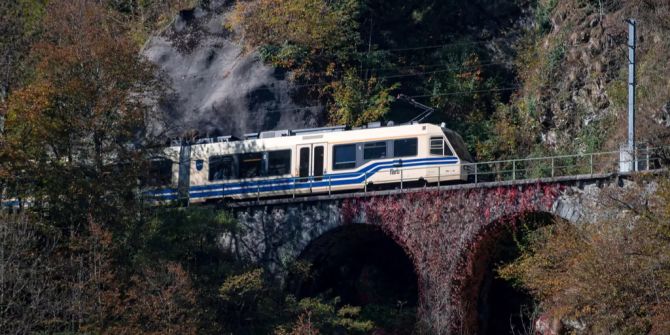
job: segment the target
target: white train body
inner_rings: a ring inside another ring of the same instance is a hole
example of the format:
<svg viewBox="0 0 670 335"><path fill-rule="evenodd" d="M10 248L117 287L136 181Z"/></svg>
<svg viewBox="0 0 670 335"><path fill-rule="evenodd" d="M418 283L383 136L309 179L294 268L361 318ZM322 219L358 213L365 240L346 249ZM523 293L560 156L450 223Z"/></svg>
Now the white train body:
<svg viewBox="0 0 670 335"><path fill-rule="evenodd" d="M368 186L419 181L431 183L467 180L468 176L466 165L473 162L460 136L452 131L433 124L413 124L405 125L348 130L341 128L324 128L290 132L286 131L261 133L259 138L240 141L221 141L207 140L203 143L184 146L172 146L165 150L163 187L151 190L148 194L158 199L171 200L186 198L191 202L228 198L236 199L325 193L362 190Z"/></svg>

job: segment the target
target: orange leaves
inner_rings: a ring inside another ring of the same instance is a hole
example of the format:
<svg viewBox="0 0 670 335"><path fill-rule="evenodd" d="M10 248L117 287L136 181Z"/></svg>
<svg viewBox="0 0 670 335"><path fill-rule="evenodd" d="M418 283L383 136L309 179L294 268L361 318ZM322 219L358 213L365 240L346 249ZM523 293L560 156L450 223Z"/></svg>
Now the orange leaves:
<svg viewBox="0 0 670 335"><path fill-rule="evenodd" d="M576 320L586 326L589 333L646 333L655 327L667 327L667 306L670 301L670 247L665 236L659 233L659 227L665 225L670 219L665 212L663 206L646 208L648 203L662 203L663 189L655 195L631 185L626 191L619 188L604 191L598 202L600 207L588 210L617 213L615 218L592 220L579 225L562 223L540 229L533 237L530 245L520 259L498 271L504 278L516 278L542 302L543 309L565 320Z"/></svg>
<svg viewBox="0 0 670 335"><path fill-rule="evenodd" d="M160 84L151 67L138 53L118 15L103 5L93 1L80 0L74 1L57 0L49 2L41 26L42 35L33 45L31 54L34 71L30 81L10 95L7 105L6 142L0 155L11 158L7 163L15 166L6 170L21 171L32 178L39 180L40 190L18 190L21 194L36 193L49 194L52 207L61 202L78 198L94 203L108 196L115 187L133 187L112 179L98 180L102 166L113 160L123 160L126 167L138 165L127 162L132 158L125 146L144 129L144 117L151 108L150 102L160 95ZM75 204L63 204L63 209L85 212L89 209L73 208L82 204L78 199ZM22 189L28 183L16 181L17 186ZM98 204L111 203L101 200Z"/></svg>

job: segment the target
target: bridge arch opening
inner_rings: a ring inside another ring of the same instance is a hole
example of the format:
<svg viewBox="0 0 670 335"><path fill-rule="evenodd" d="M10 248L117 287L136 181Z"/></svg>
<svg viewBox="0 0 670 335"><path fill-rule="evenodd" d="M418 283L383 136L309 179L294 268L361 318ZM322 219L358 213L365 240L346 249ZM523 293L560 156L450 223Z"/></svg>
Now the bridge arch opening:
<svg viewBox="0 0 670 335"><path fill-rule="evenodd" d="M520 256L529 234L540 228L554 223L558 219L549 213L540 212L528 214L517 218L506 218L491 224L491 228L486 230L469 261L474 265L471 277L467 279L463 288L463 297L470 308L469 313L469 323L466 327L475 330L477 334L490 335L520 334L529 329L537 316L535 303L529 292L500 276L497 270L502 267L515 261Z"/></svg>
<svg viewBox="0 0 670 335"><path fill-rule="evenodd" d="M310 264L310 274L298 277L294 275L289 276L289 285L298 297L320 297L328 299L339 297L341 305L361 306L363 317L370 319L382 329L399 331L407 327L411 329L416 321L416 309L418 302L418 292L417 277L413 263L403 248L377 226L361 224L354 224L338 227L328 232L311 242L300 255L299 260Z"/></svg>

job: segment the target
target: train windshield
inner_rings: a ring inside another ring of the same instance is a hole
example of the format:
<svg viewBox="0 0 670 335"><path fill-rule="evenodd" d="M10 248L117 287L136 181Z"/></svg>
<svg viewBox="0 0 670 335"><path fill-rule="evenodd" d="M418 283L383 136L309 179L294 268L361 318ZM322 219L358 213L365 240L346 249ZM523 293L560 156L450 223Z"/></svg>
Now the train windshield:
<svg viewBox="0 0 670 335"><path fill-rule="evenodd" d="M470 162L474 162L461 136L451 130L443 128L443 131L449 142L454 150L456 154L461 160Z"/></svg>

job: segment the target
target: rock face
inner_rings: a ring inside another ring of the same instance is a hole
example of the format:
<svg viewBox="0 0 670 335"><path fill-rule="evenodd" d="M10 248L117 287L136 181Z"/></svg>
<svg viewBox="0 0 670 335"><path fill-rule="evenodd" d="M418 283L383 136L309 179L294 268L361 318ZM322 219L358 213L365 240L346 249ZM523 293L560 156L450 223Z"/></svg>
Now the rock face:
<svg viewBox="0 0 670 335"><path fill-rule="evenodd" d="M226 135L237 135L264 130L312 127L320 125L323 113L321 107L299 107L294 100L295 86L288 80L285 72L263 64L256 53L244 51L240 44L235 42L223 25L230 6L226 1L211 1L193 9L182 11L166 29L150 39L144 50L146 57L157 65L167 78L171 89L167 97L159 104L153 127L155 133L170 137L181 136L185 133L196 131L201 136Z"/></svg>
<svg viewBox="0 0 670 335"><path fill-rule="evenodd" d="M651 0L644 7L633 1L586 1L567 0L556 2L550 13L551 28L545 35L536 35L536 57L541 60L522 76L524 90L530 92L525 98L529 100L537 99L539 115L543 128L542 137L547 147L559 151L590 151L615 149L625 140L627 111L627 24L624 20L628 18L638 19L637 74L637 117L638 141L662 146L670 136L664 116L664 107L670 97L665 78L659 79L658 73L667 73L670 65L666 60L670 44L666 39L656 37L664 35L668 28L667 20L670 4L664 0Z"/></svg>

